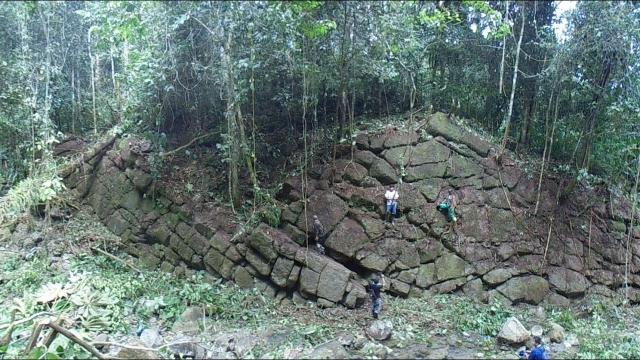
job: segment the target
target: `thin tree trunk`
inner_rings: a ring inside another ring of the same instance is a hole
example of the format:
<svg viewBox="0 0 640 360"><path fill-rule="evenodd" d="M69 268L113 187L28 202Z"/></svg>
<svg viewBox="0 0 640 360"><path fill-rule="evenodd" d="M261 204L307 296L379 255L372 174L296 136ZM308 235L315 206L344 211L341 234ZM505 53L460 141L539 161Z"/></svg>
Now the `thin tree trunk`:
<svg viewBox="0 0 640 360"><path fill-rule="evenodd" d="M91 79L92 97L93 119L94 131L94 135L97 135L97 123L96 106L95 83L95 78L94 63L93 56L91 50L91 34L89 29L87 45L88 47L88 52L90 60Z"/></svg>
<svg viewBox="0 0 640 360"><path fill-rule="evenodd" d="M71 128L72 133L75 134L75 130L76 110L76 99L75 95L76 91L75 86L75 71L74 67L72 67L71 74L71 84L72 94L71 92L72 99L71 103L72 107Z"/></svg>
<svg viewBox="0 0 640 360"><path fill-rule="evenodd" d="M505 36L503 40L502 56L500 68L499 92L498 95L502 95L503 91L503 84L504 68L505 60L506 48L507 36ZM509 22L508 21L509 1L507 0L505 3L505 22Z"/></svg>
<svg viewBox="0 0 640 360"><path fill-rule="evenodd" d="M635 181L633 195L633 199L631 215L631 220L629 226L629 230L627 236L626 248L625 263L625 299L629 300L629 293L628 295L629 285L628 281L629 273L629 259L632 255L630 246L632 234L634 231L634 225L635 215L637 200L638 190L638 186L640 178L640 154L637 160L637 168Z"/></svg>
<svg viewBox="0 0 640 360"><path fill-rule="evenodd" d="M547 114L545 124L545 145L543 153L540 174L538 184L536 202L534 213L534 215L537 215L539 207L542 180L543 178L547 153L548 149L548 143L552 146L553 142L553 134L555 129L555 125L557 117L558 107L558 100L556 97L556 102L555 113L553 121L553 129L551 132L551 138L552 139L548 140L549 130L548 126L549 120L549 110L551 107L553 96L552 92L549 102Z"/></svg>
<svg viewBox="0 0 640 360"><path fill-rule="evenodd" d="M505 120L504 133L501 150L498 156L499 159L504 152L506 148L511 122L511 118L513 110L515 92L517 81L518 69L520 54L521 45L523 37L524 27L525 21L524 12L524 8L521 9L522 19L522 23L519 38L517 45L516 52L516 56L513 75L512 86L509 105L507 116Z"/></svg>

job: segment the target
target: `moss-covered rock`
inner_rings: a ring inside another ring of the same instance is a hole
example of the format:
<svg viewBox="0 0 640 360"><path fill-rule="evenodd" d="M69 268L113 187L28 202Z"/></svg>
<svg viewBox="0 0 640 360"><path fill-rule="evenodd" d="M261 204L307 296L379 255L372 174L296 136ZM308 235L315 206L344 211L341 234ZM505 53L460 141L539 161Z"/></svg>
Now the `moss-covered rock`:
<svg viewBox="0 0 640 360"><path fill-rule="evenodd" d="M383 159L377 158L371 165L369 171L369 175L379 181L384 185L391 184L397 182L398 176L395 169L386 161Z"/></svg>
<svg viewBox="0 0 640 360"><path fill-rule="evenodd" d="M549 290L549 284L544 278L534 275L527 275L529 276L516 277L512 278L502 285L497 288L499 292L513 302L524 302L532 304L539 304L546 296Z"/></svg>
<svg viewBox="0 0 640 360"><path fill-rule="evenodd" d="M354 220L346 217L336 228L328 238L325 244L326 248L344 257L349 258L353 257L357 251L363 247L369 240L362 227Z"/></svg>
<svg viewBox="0 0 640 360"><path fill-rule="evenodd" d="M442 136L446 139L453 142L465 144L471 149L483 157L487 155L492 147L490 143L483 140L477 136L472 134L450 121L445 114L438 112L429 117L426 127L427 131L435 136Z"/></svg>
<svg viewBox="0 0 640 360"><path fill-rule="evenodd" d="M436 269L436 277L438 281L442 281L461 277L466 276L469 272L468 267L469 265L462 259L456 255L452 253L446 253L437 259L435 263Z"/></svg>

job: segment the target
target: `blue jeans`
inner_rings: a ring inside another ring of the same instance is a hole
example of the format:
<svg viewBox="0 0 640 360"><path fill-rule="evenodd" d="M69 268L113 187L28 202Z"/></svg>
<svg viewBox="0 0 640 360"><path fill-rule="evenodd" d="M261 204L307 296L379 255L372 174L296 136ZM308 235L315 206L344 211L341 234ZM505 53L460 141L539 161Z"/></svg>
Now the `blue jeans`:
<svg viewBox="0 0 640 360"><path fill-rule="evenodd" d="M374 318L377 318L380 313L382 309L382 300L381 298L377 298L372 301L372 314Z"/></svg>
<svg viewBox="0 0 640 360"><path fill-rule="evenodd" d="M398 202L394 201L392 202L387 204L386 207L386 213L389 213L393 215L396 215L397 203Z"/></svg>

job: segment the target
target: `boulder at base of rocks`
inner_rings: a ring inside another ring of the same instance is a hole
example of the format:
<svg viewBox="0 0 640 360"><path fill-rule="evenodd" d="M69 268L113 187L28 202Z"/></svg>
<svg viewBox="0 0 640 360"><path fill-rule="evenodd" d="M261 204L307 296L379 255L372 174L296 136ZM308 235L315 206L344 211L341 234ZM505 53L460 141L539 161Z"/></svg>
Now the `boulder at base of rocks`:
<svg viewBox="0 0 640 360"><path fill-rule="evenodd" d="M308 356L307 358L312 359L348 359L351 357L348 353L344 348L339 340L332 340L332 341L322 344L314 348Z"/></svg>
<svg viewBox="0 0 640 360"><path fill-rule="evenodd" d="M225 358L236 358L232 356L228 357L224 353L208 354L206 349L202 346L198 344L198 340L189 337L179 336L173 340L173 343L168 348L173 355L174 358L192 358L196 359L213 358L221 359ZM230 352L226 354L233 355Z"/></svg>
<svg viewBox="0 0 640 360"><path fill-rule="evenodd" d="M518 319L514 317L509 317L503 325L497 337L499 341L505 342L509 344L523 344L529 339L530 335L529 331L522 325Z"/></svg>
<svg viewBox="0 0 640 360"><path fill-rule="evenodd" d="M448 352L448 348L435 348L435 349L430 346L422 344L414 344L401 349L396 349L386 358L391 359L442 359L447 358Z"/></svg>
<svg viewBox="0 0 640 360"><path fill-rule="evenodd" d="M199 326L199 321L203 320L204 314L203 309L198 306L191 306L184 311L181 316L174 324L171 330L175 332L180 332L189 335L194 335L198 333L200 329Z"/></svg>
<svg viewBox="0 0 640 360"><path fill-rule="evenodd" d="M148 329L144 329L140 336L140 341L145 344L146 347L154 348L161 345L163 341L163 339L159 332L158 328L152 328Z"/></svg>
<svg viewBox="0 0 640 360"><path fill-rule="evenodd" d="M237 330L222 333L217 336L216 337L213 342L214 347L220 349L227 349L227 351L235 353L238 358L242 358L257 345L264 342L264 338L260 336L253 331L247 330Z"/></svg>
<svg viewBox="0 0 640 360"><path fill-rule="evenodd" d="M367 335L375 340L382 341L387 340L391 335L393 329L393 325L390 320L376 320L368 327L366 331Z"/></svg>
<svg viewBox="0 0 640 360"><path fill-rule="evenodd" d="M561 343L563 342L565 337L565 333L564 328L560 325L556 323L552 322L550 322L550 329L548 335L550 339L551 342L557 343Z"/></svg>
<svg viewBox="0 0 640 360"><path fill-rule="evenodd" d="M138 349L128 348L121 348L114 356L114 358L125 359L153 359L157 358L157 354L152 351ZM126 344L133 347L147 347L141 343L136 341L135 343Z"/></svg>

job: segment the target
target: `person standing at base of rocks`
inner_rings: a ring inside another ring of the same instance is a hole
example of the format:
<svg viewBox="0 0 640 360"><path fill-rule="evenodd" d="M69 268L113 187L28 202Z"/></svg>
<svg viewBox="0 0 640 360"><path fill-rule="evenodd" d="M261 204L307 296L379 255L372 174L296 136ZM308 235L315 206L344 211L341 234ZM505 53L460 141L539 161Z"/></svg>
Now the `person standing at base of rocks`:
<svg viewBox="0 0 640 360"><path fill-rule="evenodd" d="M544 348L542 345L542 341L540 337L541 336L535 336L533 337L534 343L534 347L531 351L527 358L527 360L548 360L547 356L546 356Z"/></svg>
<svg viewBox="0 0 640 360"><path fill-rule="evenodd" d="M380 273L379 278L375 276L371 282L370 281L369 288L370 296L372 300L372 315L374 319L378 319L378 317L382 309L381 289L385 286L385 279L384 274Z"/></svg>
<svg viewBox="0 0 640 360"><path fill-rule="evenodd" d="M313 215L313 226L314 240L319 253L324 254L325 250L324 247L324 243L326 239L325 229L324 228L322 224L319 220L317 216L318 215Z"/></svg>
<svg viewBox="0 0 640 360"><path fill-rule="evenodd" d="M385 210L385 217L391 217L391 222L393 225L395 221L395 217L397 209L397 203L399 196L398 190L395 190L394 186L389 186L389 187L385 194L386 205Z"/></svg>

